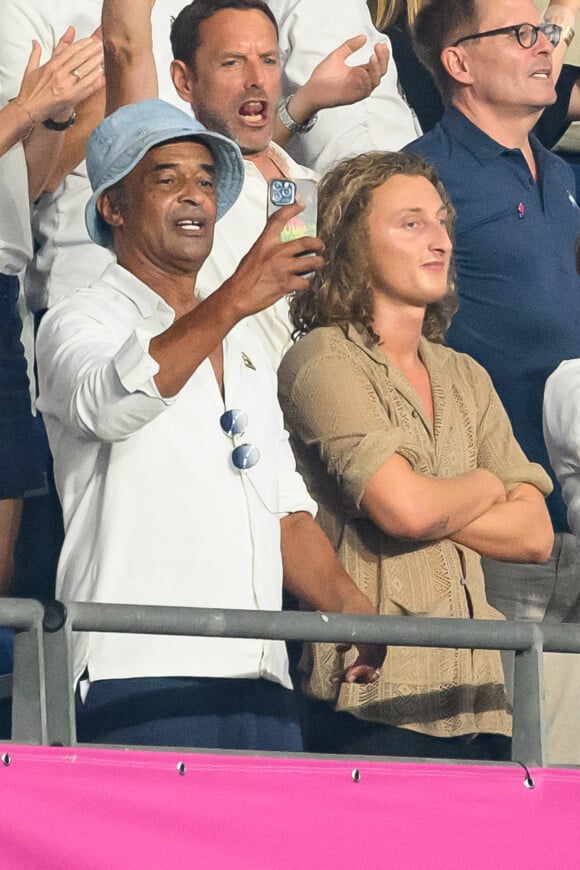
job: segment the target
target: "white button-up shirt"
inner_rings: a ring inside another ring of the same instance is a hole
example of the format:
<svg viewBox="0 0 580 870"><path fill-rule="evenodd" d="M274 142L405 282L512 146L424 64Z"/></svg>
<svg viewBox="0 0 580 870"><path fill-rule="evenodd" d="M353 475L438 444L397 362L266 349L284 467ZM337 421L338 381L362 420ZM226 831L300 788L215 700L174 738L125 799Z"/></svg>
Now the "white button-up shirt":
<svg viewBox="0 0 580 870"><path fill-rule="evenodd" d="M387 72L370 97L355 104L320 111L317 123L309 133L295 136L288 148L293 157L321 174L342 158L375 150L397 151L422 134L419 123L399 90L396 66L391 52ZM367 43L348 59L349 66L366 63L376 43L383 42L390 48L390 40L374 28L366 0L267 0L279 24L283 92L286 97L306 83L315 67L332 51L348 39L361 34L367 37Z"/></svg>
<svg viewBox="0 0 580 870"><path fill-rule="evenodd" d="M38 334L39 400L54 457L56 481L63 507L66 535L58 570L57 594L61 599L147 604L280 610L282 577L280 542L280 517L300 509L315 513L315 508L296 469L277 401L275 377L269 364L242 327L231 332L224 341L224 403L209 359L203 362L175 398L161 398L153 379L159 367L148 353L149 339L170 327L175 314L165 301L127 271L114 263L94 286L78 291L47 314ZM284 643L256 640L158 637L130 635L92 634L75 637L75 678L88 666L90 680L146 676L267 677L289 687ZM241 473L230 463L234 441L222 431L219 420L226 407L244 409L250 421L246 432L235 441L255 444L262 455L254 468Z"/></svg>
<svg viewBox="0 0 580 870"><path fill-rule="evenodd" d="M546 382L544 398L544 414L543 425L545 442L551 464L562 490L563 499L567 507L567 515L570 528L580 542L580 358L562 362Z"/></svg>

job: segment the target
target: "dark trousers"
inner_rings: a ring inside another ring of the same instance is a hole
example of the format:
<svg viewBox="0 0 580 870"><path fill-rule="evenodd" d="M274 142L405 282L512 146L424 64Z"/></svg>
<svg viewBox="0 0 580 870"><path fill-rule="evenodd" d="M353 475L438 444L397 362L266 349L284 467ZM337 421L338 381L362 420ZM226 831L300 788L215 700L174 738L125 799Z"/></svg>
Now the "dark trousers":
<svg viewBox="0 0 580 870"><path fill-rule="evenodd" d="M472 760L509 761L511 757L511 738L503 735L482 734L443 738L423 734L406 729L359 719L349 713L334 711L329 703L313 700L302 696L300 701L305 751L352 755L373 755L421 758L443 758Z"/></svg>
<svg viewBox="0 0 580 870"><path fill-rule="evenodd" d="M79 742L136 745L265 751L298 752L303 749L293 692L271 681L263 679L169 678L142 678L94 681L83 704L77 689L77 735Z"/></svg>

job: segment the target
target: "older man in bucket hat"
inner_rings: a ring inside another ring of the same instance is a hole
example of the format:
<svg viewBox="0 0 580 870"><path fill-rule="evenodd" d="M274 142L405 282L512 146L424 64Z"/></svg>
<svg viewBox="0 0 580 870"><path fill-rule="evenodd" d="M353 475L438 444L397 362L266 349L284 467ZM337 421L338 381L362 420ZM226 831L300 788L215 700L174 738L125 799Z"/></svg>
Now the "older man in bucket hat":
<svg viewBox="0 0 580 870"><path fill-rule="evenodd" d="M310 251L309 270L322 265L322 242L313 238L280 243L281 226L300 209L294 205L275 215L231 279L205 302L194 296L196 274L211 249L214 223L237 199L244 171L237 145L160 100L151 100L121 108L98 127L89 140L87 165L94 192L85 212L89 234L97 243L114 248L117 260L92 287L81 289L47 313L38 336L41 405L54 454L57 485L63 505L66 532L56 589L62 599L131 603L275 610L281 607L282 582L313 607L344 612L373 612L371 605L342 570L312 517L315 508L296 472L281 418L271 366L247 337L241 320L290 292L306 289L299 254ZM75 637L74 663L79 740L96 742L277 750L301 748L283 643L257 640L87 634ZM366 647L346 676L350 679L372 680L382 651Z"/></svg>

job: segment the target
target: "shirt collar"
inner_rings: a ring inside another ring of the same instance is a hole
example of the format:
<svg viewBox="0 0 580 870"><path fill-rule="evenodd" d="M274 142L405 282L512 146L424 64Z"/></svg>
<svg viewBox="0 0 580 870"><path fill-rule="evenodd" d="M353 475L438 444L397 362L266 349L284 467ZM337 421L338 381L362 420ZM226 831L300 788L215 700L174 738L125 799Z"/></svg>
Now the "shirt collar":
<svg viewBox="0 0 580 870"><path fill-rule="evenodd" d="M175 311L167 304L165 300L133 274L119 264L115 262L108 265L103 273L101 280L131 300L139 310L143 318L149 318L158 312L164 322L168 320L170 325L175 318Z"/></svg>
<svg viewBox="0 0 580 870"><path fill-rule="evenodd" d="M385 367L389 371L389 361L378 345L373 342L369 334L358 326L351 323L347 325L346 334L347 339L364 351L369 357L379 364Z"/></svg>
<svg viewBox="0 0 580 870"><path fill-rule="evenodd" d="M501 154L512 152L520 149L512 149L500 144L485 133L465 116L462 112L452 106L447 106L441 121L441 126L452 139L460 142L462 146L474 156L482 166L488 164Z"/></svg>
<svg viewBox="0 0 580 870"><path fill-rule="evenodd" d="M281 176L292 178L296 176L300 178L310 178L318 180L320 176L313 170L307 168L295 162L288 153L274 142L272 140L267 147L268 155L272 161L279 169ZM244 157L244 162L246 174L253 173L263 179L263 177L252 160Z"/></svg>
<svg viewBox="0 0 580 870"><path fill-rule="evenodd" d="M290 177L292 173L288 155L274 142L270 142L266 150L268 155L274 164L278 167L281 176ZM246 174L253 173L260 177L263 177L253 161L246 157L244 160L245 170Z"/></svg>
<svg viewBox="0 0 580 870"><path fill-rule="evenodd" d="M379 364L385 367L388 373L391 365L387 355L381 349L378 345L373 343L369 335L353 324L349 324L346 331L347 338L360 348L372 359ZM431 374L434 367L439 367L447 361L445 354L442 359L440 354L435 352L436 345L422 335L419 341L419 354Z"/></svg>

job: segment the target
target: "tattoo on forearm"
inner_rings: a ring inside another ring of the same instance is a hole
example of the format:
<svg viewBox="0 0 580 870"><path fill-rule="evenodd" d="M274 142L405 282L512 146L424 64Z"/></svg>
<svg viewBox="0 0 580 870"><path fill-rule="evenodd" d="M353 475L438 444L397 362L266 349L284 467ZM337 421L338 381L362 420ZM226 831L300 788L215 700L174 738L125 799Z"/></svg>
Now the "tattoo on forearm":
<svg viewBox="0 0 580 870"><path fill-rule="evenodd" d="M446 516L435 522L425 531L425 540L444 538L448 530L450 517Z"/></svg>

